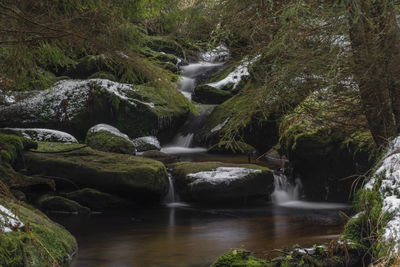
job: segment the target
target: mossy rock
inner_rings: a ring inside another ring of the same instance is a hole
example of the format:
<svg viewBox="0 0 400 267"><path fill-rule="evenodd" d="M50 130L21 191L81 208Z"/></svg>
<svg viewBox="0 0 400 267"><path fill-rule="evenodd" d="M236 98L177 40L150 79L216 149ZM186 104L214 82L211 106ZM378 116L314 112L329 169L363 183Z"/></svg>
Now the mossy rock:
<svg viewBox="0 0 400 267"><path fill-rule="evenodd" d="M252 101L251 88L258 85L248 84L244 90L238 94L230 98L214 109L210 116L209 120L204 124L200 130L195 133L194 139L196 143L203 144L210 146L223 142L232 141L224 138L234 131L239 133L235 136L240 136L242 140L234 140L237 142L244 142L254 147L259 151L266 151L278 142L279 138L279 113L274 110L273 106L269 106L265 105L265 111L252 113L253 107L249 108L249 101ZM264 114L269 114L268 116Z"/></svg>
<svg viewBox="0 0 400 267"><path fill-rule="evenodd" d="M15 203L8 199L0 198L0 204L17 214L19 218L25 225L22 229L8 233L1 233L0 244L0 266L18 267L21 266L50 266L62 264L70 260L77 248L77 243L74 237L65 229L61 226L51 221L46 215L30 206L21 202Z"/></svg>
<svg viewBox="0 0 400 267"><path fill-rule="evenodd" d="M43 153L25 152L24 155L27 169L29 174L39 174L49 176L54 176L67 179L79 186L92 188L118 196L122 196L141 203L150 203L159 202L166 193L168 189L168 178L165 166L160 162L154 160L122 154L110 153L97 151L87 147L68 152L64 152L69 145L64 145L64 148L59 147L59 153ZM50 152L48 148L51 144L44 143L40 143L39 147L39 151L46 150ZM59 190L63 189L58 186Z"/></svg>
<svg viewBox="0 0 400 267"><path fill-rule="evenodd" d="M186 201L192 202L213 203L250 203L254 201L264 201L268 200L269 196L273 191L274 187L274 180L272 171L265 167L249 164L229 164L218 162L183 162L174 164L172 173L176 190L181 198Z"/></svg>
<svg viewBox="0 0 400 267"><path fill-rule="evenodd" d="M232 146L222 143L216 144L212 146L208 149L208 153L223 154L246 154L256 152L256 149L252 146L243 142L239 142L232 143Z"/></svg>
<svg viewBox="0 0 400 267"><path fill-rule="evenodd" d="M82 189L67 193L66 197L79 203L80 204L90 208L91 210L96 211L103 211L107 210L130 207L133 204L128 201L124 200L116 196L106 193L90 188Z"/></svg>
<svg viewBox="0 0 400 267"><path fill-rule="evenodd" d="M100 151L118 153L135 155L136 151L135 145L133 143L129 138L125 138L112 132L104 130L96 131L91 130L97 126L93 126L88 132L85 141L86 144L92 148Z"/></svg>
<svg viewBox="0 0 400 267"><path fill-rule="evenodd" d="M68 132L81 140L85 138L87 130L94 125L100 123L112 124L132 138L143 136L154 135L165 138L169 138L179 126L183 124L190 109L190 104L186 98L174 88L164 87L139 86L117 83L102 79L92 80L73 80L61 81L47 91L32 92L20 101L5 107L0 114L0 127L43 128L54 129Z"/></svg>
<svg viewBox="0 0 400 267"><path fill-rule="evenodd" d="M194 90L192 97L193 100L200 103L205 104L220 104L228 99L232 96L230 92L224 90L218 89L208 85L198 85Z"/></svg>
<svg viewBox="0 0 400 267"><path fill-rule="evenodd" d="M71 213L88 214L91 212L89 208L83 206L77 202L60 196L53 196L45 195L41 197L40 197L37 203L40 209L47 212L66 213Z"/></svg>
<svg viewBox="0 0 400 267"><path fill-rule="evenodd" d="M160 150L161 148L161 146L158 140L155 136L148 136L144 137L140 137L133 140L133 142L138 152L140 152L152 150Z"/></svg>

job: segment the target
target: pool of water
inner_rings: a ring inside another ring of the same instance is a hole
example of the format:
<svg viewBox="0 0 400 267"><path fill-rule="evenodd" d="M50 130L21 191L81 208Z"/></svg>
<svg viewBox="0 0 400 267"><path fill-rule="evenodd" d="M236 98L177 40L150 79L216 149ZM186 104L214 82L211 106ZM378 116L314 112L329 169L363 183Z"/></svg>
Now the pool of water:
<svg viewBox="0 0 400 267"><path fill-rule="evenodd" d="M336 238L342 230L343 224L338 215L338 211L346 206L333 205L314 206L310 204L302 207L295 205L284 207L271 204L257 207L215 208L175 204L163 207L142 209L116 213L109 213L87 216L66 216L62 215L52 216L54 220L65 226L77 239L79 244L79 251L70 266L175 266L207 266L223 253L230 249L243 247L254 252L255 256L266 258L278 255L272 250L295 244L306 246L311 246L315 243L326 242Z"/></svg>

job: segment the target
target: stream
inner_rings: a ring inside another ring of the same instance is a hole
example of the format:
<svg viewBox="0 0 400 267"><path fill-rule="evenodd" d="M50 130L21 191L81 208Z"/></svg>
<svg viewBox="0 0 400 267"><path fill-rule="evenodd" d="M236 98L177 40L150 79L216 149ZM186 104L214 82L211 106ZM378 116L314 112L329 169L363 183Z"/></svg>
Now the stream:
<svg viewBox="0 0 400 267"><path fill-rule="evenodd" d="M272 196L272 202L256 206L236 206L232 207L202 206L179 202L179 196L175 196L172 180L170 176L170 188L164 205L154 208L140 208L123 212L74 216L58 215L51 215L52 219L66 227L78 240L79 250L70 266L159 266L163 267L196 266L208 266L219 256L233 248L245 248L253 252L256 257L269 258L280 255L273 250L298 244L304 247L309 247L316 243L323 243L339 237L344 225L337 212L347 209L347 204L329 203L314 203L301 200L300 195L301 184L299 181L291 182L282 174L275 172L275 190ZM171 142L163 147L161 151L170 154L179 155L181 160L190 161L218 161L232 163L247 163L247 156L222 155L209 155L204 147L193 147L193 135L207 117L207 112L200 111L200 116L191 117ZM180 82L180 91L189 99L199 79L221 67L222 63L199 62L182 67L182 76Z"/></svg>

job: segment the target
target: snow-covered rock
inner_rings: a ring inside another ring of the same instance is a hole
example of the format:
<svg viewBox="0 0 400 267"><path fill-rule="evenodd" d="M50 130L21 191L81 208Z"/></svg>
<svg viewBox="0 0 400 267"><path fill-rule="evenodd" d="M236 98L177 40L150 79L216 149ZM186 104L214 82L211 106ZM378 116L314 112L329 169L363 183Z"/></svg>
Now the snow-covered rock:
<svg viewBox="0 0 400 267"><path fill-rule="evenodd" d="M400 137L396 137L389 145L389 147L382 160L378 169L377 169L372 177L365 186L365 189L369 190L373 190L376 183L380 183L379 192L382 199L382 214L391 214L390 219L385 226L382 235L383 241L393 245L392 250L395 256L399 251L398 251L400 243Z"/></svg>
<svg viewBox="0 0 400 267"><path fill-rule="evenodd" d="M0 205L0 232L6 232L6 233L15 231L16 230L23 227L24 225L17 215L16 215L4 206Z"/></svg>
<svg viewBox="0 0 400 267"><path fill-rule="evenodd" d="M37 128L48 128L67 131L78 138L83 138L90 127L98 122L113 123L117 120L122 130L131 136L155 135L163 131L168 131L182 122L182 118L188 113L187 101L177 92L172 89L168 98L161 97L158 88L139 86L115 82L105 79L90 79L86 80L62 80L47 90L22 93L15 97L16 102L0 105L0 127ZM169 124L159 122L165 117L169 118ZM140 127L132 127L132 125L140 125Z"/></svg>
<svg viewBox="0 0 400 267"><path fill-rule="evenodd" d="M123 138L128 141L132 142L130 138L125 134L121 133L118 129L110 125L106 124L97 124L89 129L88 132L91 133L97 133L102 131L111 133L112 134Z"/></svg>
<svg viewBox="0 0 400 267"><path fill-rule="evenodd" d="M194 173L189 173L187 176L195 180L189 184L191 185L199 183L209 183L213 185L224 183L228 185L232 182L236 180L241 179L247 176L252 173L261 173L261 170L257 170L245 168L237 167L220 167L214 170Z"/></svg>
<svg viewBox="0 0 400 267"><path fill-rule="evenodd" d="M227 164L216 162L189 162L187 163L178 163L174 166L172 174L174 179L175 188L180 197L184 200L190 202L211 202L220 203L240 202L244 203L262 199L265 200L269 198L274 188L274 179L271 171L255 165L244 165Z"/></svg>
<svg viewBox="0 0 400 267"><path fill-rule="evenodd" d="M133 142L138 152L141 152L151 150L160 150L161 148L161 146L159 140L154 136L147 136L143 137L140 137L133 140Z"/></svg>
<svg viewBox="0 0 400 267"><path fill-rule="evenodd" d="M217 125L212 129L211 130L212 134L214 132L216 132L222 129L228 122L230 118L226 118L223 122Z"/></svg>
<svg viewBox="0 0 400 267"><path fill-rule="evenodd" d="M67 133L55 130L50 129L32 128L4 128L4 129L12 131L21 133L23 137L37 141L57 142L68 143L78 143L77 139L73 136Z"/></svg>
<svg viewBox="0 0 400 267"><path fill-rule="evenodd" d="M247 57L243 59L239 65L230 73L223 79L219 81L207 84L207 85L220 89L228 85L229 84L233 84L232 90L233 89L235 89L239 84L244 77L248 77L250 74L248 68L260 58L260 54L252 59L250 61L248 57Z"/></svg>
<svg viewBox="0 0 400 267"><path fill-rule="evenodd" d="M85 141L91 148L102 151L107 152L119 153L126 154L135 154L136 150L135 146L132 140L125 134L121 132L116 128L110 125L106 124L99 124L89 128Z"/></svg>
<svg viewBox="0 0 400 267"><path fill-rule="evenodd" d="M230 56L230 52L228 48L226 46L222 45L220 45L209 51L204 52L199 55L200 59L207 62L222 62L228 60Z"/></svg>

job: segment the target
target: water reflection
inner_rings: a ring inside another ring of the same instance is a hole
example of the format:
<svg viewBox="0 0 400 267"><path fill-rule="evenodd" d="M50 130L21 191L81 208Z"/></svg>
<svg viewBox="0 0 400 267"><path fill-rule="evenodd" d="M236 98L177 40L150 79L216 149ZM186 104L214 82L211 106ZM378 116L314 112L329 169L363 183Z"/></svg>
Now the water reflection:
<svg viewBox="0 0 400 267"><path fill-rule="evenodd" d="M108 214L84 217L76 216L65 216L57 215L54 219L65 226L77 237L80 250L72 266L206 266L212 262L220 255L230 249L243 246L248 249L255 252L258 257L266 257L274 249L295 244L310 246L316 242L325 242L336 236L341 231L342 225L337 215L337 210L298 210L284 207L270 206L250 208L209 208L177 205L173 207L132 211L128 213L118 214Z"/></svg>

